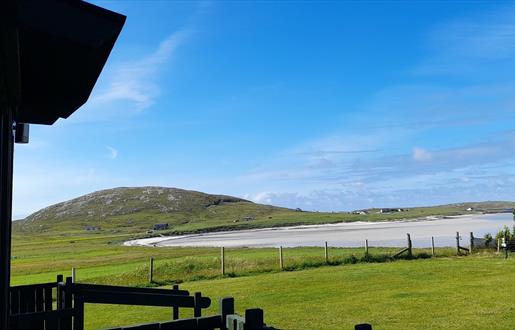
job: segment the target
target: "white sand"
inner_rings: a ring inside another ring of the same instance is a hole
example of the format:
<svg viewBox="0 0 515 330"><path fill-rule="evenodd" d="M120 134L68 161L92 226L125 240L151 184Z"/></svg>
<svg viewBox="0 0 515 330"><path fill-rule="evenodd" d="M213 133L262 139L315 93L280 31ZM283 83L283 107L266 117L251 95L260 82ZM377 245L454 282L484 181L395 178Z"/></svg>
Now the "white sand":
<svg viewBox="0 0 515 330"><path fill-rule="evenodd" d="M414 247L429 247L431 243L431 237L435 236L435 245L440 246L454 246L457 230L463 238L463 245L468 246L470 232L474 232L475 237L481 237L489 231L493 235L505 225L511 226L515 223L511 214L505 213L502 214L474 215L461 216L443 219L431 218L433 219L386 222L359 222L304 226L235 231L219 232L189 235L147 238L124 242L125 246L158 246L237 247L269 247L322 246L326 240L330 246L347 247L356 247L364 245L364 240L368 238L370 246L406 246L406 233L410 233Z"/></svg>

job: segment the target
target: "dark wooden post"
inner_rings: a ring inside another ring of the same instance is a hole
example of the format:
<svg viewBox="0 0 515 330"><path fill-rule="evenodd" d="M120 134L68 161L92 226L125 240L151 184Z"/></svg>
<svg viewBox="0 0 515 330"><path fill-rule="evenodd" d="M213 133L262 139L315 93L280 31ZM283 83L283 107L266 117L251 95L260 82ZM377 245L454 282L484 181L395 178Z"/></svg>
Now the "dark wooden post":
<svg viewBox="0 0 515 330"><path fill-rule="evenodd" d="M367 238L365 241L365 256L368 257L369 253L369 249L368 240Z"/></svg>
<svg viewBox="0 0 515 330"><path fill-rule="evenodd" d="M221 274L224 275L225 275L225 252L224 247L221 247Z"/></svg>
<svg viewBox="0 0 515 330"><path fill-rule="evenodd" d="M251 309L247 309L245 312L245 330L262 330L262 329L264 325L264 317L263 310L258 308L255 308Z"/></svg>
<svg viewBox="0 0 515 330"><path fill-rule="evenodd" d="M62 305L63 309L69 309L73 307L73 303L72 298L73 298L72 291L73 282L71 277L66 277L62 293L63 293L63 300ZM71 330L72 328L72 318L70 317L63 317L65 318L61 318L61 325L60 329L63 330Z"/></svg>
<svg viewBox="0 0 515 330"><path fill-rule="evenodd" d="M435 247L434 242L434 238L432 235L431 240L432 248L431 252L432 250L432 255L434 258L435 254Z"/></svg>
<svg viewBox="0 0 515 330"><path fill-rule="evenodd" d="M149 283L153 283L153 274L154 262L154 258L152 257L150 257L149 264L149 274L148 279Z"/></svg>
<svg viewBox="0 0 515 330"><path fill-rule="evenodd" d="M222 321L222 326L221 330L227 330L227 323L226 325L227 319L227 315L234 314L234 298L232 297L224 297L219 299L219 314L221 315Z"/></svg>
<svg viewBox="0 0 515 330"><path fill-rule="evenodd" d="M11 235L12 213L12 195L13 173L13 151L14 147L13 128L13 120L12 113L14 109L7 106L0 109L0 207L0 329L8 329L9 315L10 265L11 267ZM7 70L12 68L1 68Z"/></svg>
<svg viewBox="0 0 515 330"><path fill-rule="evenodd" d="M84 328L84 304L83 297L81 296L74 295L74 307L75 311L74 320L73 324L74 324L73 330L83 330Z"/></svg>
<svg viewBox="0 0 515 330"><path fill-rule="evenodd" d="M280 270L282 271L284 267L283 266L283 249L281 245L279 248L279 256Z"/></svg>
<svg viewBox="0 0 515 330"><path fill-rule="evenodd" d="M328 245L326 240L325 243L324 253L325 257L325 263L328 264Z"/></svg>
<svg viewBox="0 0 515 330"><path fill-rule="evenodd" d="M201 300L202 296L200 292L195 292L194 295L194 317L201 317Z"/></svg>
<svg viewBox="0 0 515 330"><path fill-rule="evenodd" d="M460 245L459 238L460 240L459 232L456 232L456 254L459 255L460 255Z"/></svg>
<svg viewBox="0 0 515 330"><path fill-rule="evenodd" d="M506 231L504 234L504 243L505 247L504 245L505 253L505 259L509 258L508 257L508 235Z"/></svg>
<svg viewBox="0 0 515 330"><path fill-rule="evenodd" d="M172 319L175 320L179 319L179 307L175 306L173 306L172 311ZM174 283L173 288L174 291L179 290L179 285Z"/></svg>
<svg viewBox="0 0 515 330"><path fill-rule="evenodd" d="M474 237L473 232L470 232L470 241L469 252L471 255L474 248Z"/></svg>
<svg viewBox="0 0 515 330"><path fill-rule="evenodd" d="M412 258L412 243L409 232L407 235L408 251L408 257Z"/></svg>

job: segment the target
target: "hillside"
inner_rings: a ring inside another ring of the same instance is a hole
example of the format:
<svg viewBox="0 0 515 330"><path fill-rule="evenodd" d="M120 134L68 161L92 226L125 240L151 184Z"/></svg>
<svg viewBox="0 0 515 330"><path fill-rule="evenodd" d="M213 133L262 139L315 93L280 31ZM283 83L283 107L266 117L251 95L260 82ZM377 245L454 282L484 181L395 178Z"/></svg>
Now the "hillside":
<svg viewBox="0 0 515 330"><path fill-rule="evenodd" d="M195 229L200 222L204 226L210 224L215 225L219 222L228 220L234 223L242 221L250 221L281 209L277 207L257 204L240 198L222 195L214 195L174 188L156 187L146 187L126 188L123 187L98 191L67 201L47 207L30 215L26 219L14 222L14 230L23 232L82 231L100 232L105 231L138 232L150 230L157 223L168 223L170 231L177 227Z"/></svg>
<svg viewBox="0 0 515 330"><path fill-rule="evenodd" d="M25 219L13 223L14 234L35 233L54 235L72 235L125 234L147 236L213 231L328 223L358 221L382 221L419 218L429 216L443 216L474 213L501 212L514 207L515 202L485 202L461 203L431 207L371 209L349 212L308 212L254 203L240 198L165 187L142 187L126 188L122 187L94 192L74 199L50 206L32 214ZM168 224L168 229L152 230L155 224Z"/></svg>

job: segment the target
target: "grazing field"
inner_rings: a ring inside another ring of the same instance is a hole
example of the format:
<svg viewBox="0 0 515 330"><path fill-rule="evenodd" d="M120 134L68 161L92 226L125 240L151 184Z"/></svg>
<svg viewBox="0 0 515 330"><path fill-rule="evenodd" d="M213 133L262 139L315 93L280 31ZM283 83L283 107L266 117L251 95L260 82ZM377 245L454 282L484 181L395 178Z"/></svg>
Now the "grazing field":
<svg viewBox="0 0 515 330"><path fill-rule="evenodd" d="M392 263L347 265L306 270L182 283L182 287L192 291L199 291L213 298L229 295L235 296L237 310L241 312L246 308L257 307L265 308L265 322L281 329L350 329L357 323L368 322L378 329L515 329L515 307L513 300L515 277L515 258L506 260L493 256L474 256L402 261ZM109 326L170 319L170 309L90 305L86 307L87 329L96 329ZM218 309L215 298L211 311Z"/></svg>
<svg viewBox="0 0 515 330"><path fill-rule="evenodd" d="M94 283L138 286L163 285L186 281L209 279L221 277L220 252L219 248L176 248L128 247L119 245L119 240L123 240L123 236L54 238L31 235L31 239L24 241L17 236L13 247L12 274L12 285L46 282L54 280L57 274L69 275L72 267L77 269L78 280ZM245 276L254 274L279 271L279 260L278 249L268 248L232 248L225 251L226 276ZM370 248L368 258L365 257L363 248L328 248L329 263L334 265L364 262L384 262L391 261L391 257L400 248ZM318 267L325 265L324 249L320 247L284 248L284 270L294 270ZM154 257L154 283L148 284L149 257ZM414 258L426 258L430 256L430 249L414 249ZM449 256L454 254L454 250L449 248L436 248L437 256Z"/></svg>
<svg viewBox="0 0 515 330"><path fill-rule="evenodd" d="M370 322L378 329L513 329L515 325L515 305L511 304L515 288L515 258L505 260L492 251L482 250L466 257L454 257L455 251L449 248L436 248L436 258L430 258L430 249L414 249L414 260L399 260L391 262L397 248L369 248L370 258L365 258L363 248L329 248L329 266L325 264L324 249L320 247L284 249L284 272L279 271L278 249L261 249L239 248L226 250L226 276L220 275L220 250L215 248L173 248L127 247L118 244L132 235L106 235L96 234L77 236L64 233L58 236L18 233L14 235L12 278L13 285L53 281L58 273L69 276L71 267L76 267L78 282L139 286L160 286L181 282L182 287L191 291L199 291L213 299L212 309L216 310L218 297L230 295L235 297L237 309L241 312L248 307L264 307L267 322L282 329L334 329L351 328L355 323ZM86 324L88 329L169 319L171 309L118 306L86 305ZM155 258L154 283L148 283L148 261L151 256Z"/></svg>

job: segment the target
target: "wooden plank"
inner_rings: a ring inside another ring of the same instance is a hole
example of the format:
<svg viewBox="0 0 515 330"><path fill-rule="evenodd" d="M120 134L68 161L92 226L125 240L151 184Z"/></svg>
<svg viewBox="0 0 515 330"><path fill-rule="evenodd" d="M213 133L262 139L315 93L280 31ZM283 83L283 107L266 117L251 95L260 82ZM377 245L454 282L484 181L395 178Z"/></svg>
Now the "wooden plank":
<svg viewBox="0 0 515 330"><path fill-rule="evenodd" d="M35 294L33 288L29 287L25 287L20 290L20 313L26 313L35 312Z"/></svg>
<svg viewBox="0 0 515 330"><path fill-rule="evenodd" d="M36 288L35 289L35 311L44 311L44 288L40 287Z"/></svg>
<svg viewBox="0 0 515 330"><path fill-rule="evenodd" d="M25 288L42 288L49 287L53 288L57 287L57 283L55 282L48 282L50 283L45 283L33 284L25 285L11 286L10 290L19 290Z"/></svg>
<svg viewBox="0 0 515 330"><path fill-rule="evenodd" d="M15 314L19 313L19 306L20 292L17 288L13 290L11 287L11 309L11 314Z"/></svg>
<svg viewBox="0 0 515 330"><path fill-rule="evenodd" d="M221 315L215 315L213 316L209 316L201 317L197 318L197 325L198 329L207 330L220 329L223 325L222 319Z"/></svg>
<svg viewBox="0 0 515 330"><path fill-rule="evenodd" d="M90 291L81 291L80 293L83 297L85 303L112 304L129 305L173 307L173 306L182 307L188 307L192 308L195 307L195 301L193 296L185 296L166 294L131 293L115 292L99 290L92 290ZM212 301L206 297L201 297L198 307L201 308L208 308Z"/></svg>
<svg viewBox="0 0 515 330"><path fill-rule="evenodd" d="M158 323L152 323L150 324L143 324L134 326L124 327L121 329L126 330L160 330L160 324Z"/></svg>
<svg viewBox="0 0 515 330"><path fill-rule="evenodd" d="M160 330L194 330L198 329L197 322L198 321L194 318L189 318L191 319L184 319L171 321L169 322L161 323L160 328Z"/></svg>
<svg viewBox="0 0 515 330"><path fill-rule="evenodd" d="M71 317L75 315L75 310L70 308L71 309L66 309L49 311L35 312L31 313L15 314L10 316L11 321L30 321L53 320L57 320L64 317Z"/></svg>
<svg viewBox="0 0 515 330"><path fill-rule="evenodd" d="M173 285L175 286L171 289L143 288L139 288L119 286L101 285L91 284L73 283L73 292L80 293L85 291L94 290L104 290L112 292L133 293L170 294L179 295L183 295L188 296L190 293L186 290L180 290L178 285Z"/></svg>
<svg viewBox="0 0 515 330"><path fill-rule="evenodd" d="M35 297L35 311L38 312L44 311L44 287L38 287L34 289ZM45 322L43 321L36 321L32 326L34 330L44 330L45 326Z"/></svg>
<svg viewBox="0 0 515 330"><path fill-rule="evenodd" d="M402 250L393 255L393 258L395 258L402 254L403 253L409 250L410 249L406 248Z"/></svg>
<svg viewBox="0 0 515 330"><path fill-rule="evenodd" d="M49 311L52 310L52 302L52 287L45 287L44 289L43 287L44 293L44 309L45 311Z"/></svg>

